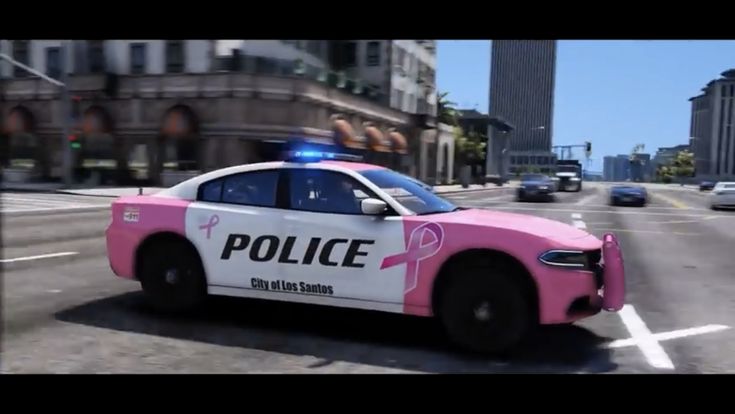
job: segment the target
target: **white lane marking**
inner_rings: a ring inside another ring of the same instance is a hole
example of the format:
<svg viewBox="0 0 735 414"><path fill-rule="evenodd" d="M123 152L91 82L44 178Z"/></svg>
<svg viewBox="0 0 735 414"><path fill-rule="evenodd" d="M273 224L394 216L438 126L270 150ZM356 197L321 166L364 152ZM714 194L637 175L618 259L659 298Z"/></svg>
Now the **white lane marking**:
<svg viewBox="0 0 735 414"><path fill-rule="evenodd" d="M447 198L456 199L465 199L469 197L466 196L452 196Z"/></svg>
<svg viewBox="0 0 735 414"><path fill-rule="evenodd" d="M579 205L583 205L587 204L590 200L594 199L597 195L597 193L593 193L593 194L588 195L579 200L574 204Z"/></svg>
<svg viewBox="0 0 735 414"><path fill-rule="evenodd" d="M90 204L90 205L66 207L66 206L48 208L14 209L4 209L0 207L0 213L15 213L26 212L57 211L68 211L88 209L93 210L101 210L105 209L110 208L110 205Z"/></svg>
<svg viewBox="0 0 735 414"><path fill-rule="evenodd" d="M571 215L572 219L581 219L582 217L583 216L579 213L572 213Z"/></svg>
<svg viewBox="0 0 735 414"><path fill-rule="evenodd" d="M57 257L67 256L80 254L77 252L58 252L60 253L55 253L39 255L22 257L10 259L4 259L0 260L0 263L9 263L25 261Z"/></svg>
<svg viewBox="0 0 735 414"><path fill-rule="evenodd" d="M631 340L637 345L650 365L656 368L674 370L674 364L664 350L657 340L637 313L632 305L625 305L618 313L631 336Z"/></svg>
<svg viewBox="0 0 735 414"><path fill-rule="evenodd" d="M730 329L730 327L725 325L720 325L712 324L699 327L689 328L654 334L653 337L658 341L662 341L709 333L719 332L723 330ZM611 342L606 346L609 348L618 348L637 345L635 338L629 338L627 339L622 339Z"/></svg>
<svg viewBox="0 0 735 414"><path fill-rule="evenodd" d="M59 289L58 289L50 289L46 291L49 293L59 293L63 291Z"/></svg>
<svg viewBox="0 0 735 414"><path fill-rule="evenodd" d="M624 210L610 210L606 211L600 210L584 210L574 209L552 208L545 208L544 212L552 212L567 213L578 212L594 214L628 215L647 216L645 215L659 216L697 217L705 217L701 214L692 214L684 213L684 211L691 211L691 209L685 210L681 209L677 209L678 211L682 211L682 213L649 212L636 209L628 211ZM499 205L495 205L485 208L491 210L526 210L537 211L537 208L519 206L517 205L509 206ZM735 218L735 215L722 214L717 216L724 218Z"/></svg>
<svg viewBox="0 0 735 414"><path fill-rule="evenodd" d="M574 220L573 223L574 227L581 229L586 229L587 227L584 221L578 220Z"/></svg>

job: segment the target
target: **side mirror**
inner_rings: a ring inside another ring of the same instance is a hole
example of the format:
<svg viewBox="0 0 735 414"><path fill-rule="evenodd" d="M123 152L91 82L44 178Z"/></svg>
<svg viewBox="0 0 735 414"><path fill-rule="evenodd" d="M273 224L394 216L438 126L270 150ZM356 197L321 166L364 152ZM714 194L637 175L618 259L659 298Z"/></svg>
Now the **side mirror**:
<svg viewBox="0 0 735 414"><path fill-rule="evenodd" d="M373 198L368 198L361 201L361 209L363 214L370 215L377 215L381 214L386 211L387 207L387 203L381 200Z"/></svg>

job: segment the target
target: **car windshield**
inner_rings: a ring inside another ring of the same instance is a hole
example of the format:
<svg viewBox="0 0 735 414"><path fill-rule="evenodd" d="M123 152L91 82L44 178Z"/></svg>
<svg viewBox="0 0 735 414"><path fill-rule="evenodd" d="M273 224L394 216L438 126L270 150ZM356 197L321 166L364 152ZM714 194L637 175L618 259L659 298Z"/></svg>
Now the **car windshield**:
<svg viewBox="0 0 735 414"><path fill-rule="evenodd" d="M399 173L389 170L380 169L382 170L372 170L362 171L361 174L388 194L403 206L419 215L442 213L451 212L460 209L448 201L431 192L428 187Z"/></svg>
<svg viewBox="0 0 735 414"><path fill-rule="evenodd" d="M570 172L575 173L578 171L578 167L577 166L567 165L560 165L558 166L557 167L557 172L564 172L568 173Z"/></svg>
<svg viewBox="0 0 735 414"><path fill-rule="evenodd" d="M543 181L547 178L543 175L537 174L525 174L521 176L521 180L524 181Z"/></svg>

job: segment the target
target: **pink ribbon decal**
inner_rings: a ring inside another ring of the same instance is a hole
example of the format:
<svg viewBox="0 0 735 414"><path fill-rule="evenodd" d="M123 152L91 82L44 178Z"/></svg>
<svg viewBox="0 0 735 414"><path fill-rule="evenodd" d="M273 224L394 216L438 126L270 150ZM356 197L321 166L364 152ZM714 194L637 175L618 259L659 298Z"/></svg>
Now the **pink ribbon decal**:
<svg viewBox="0 0 735 414"><path fill-rule="evenodd" d="M417 286L418 276L418 266L420 261L430 257L437 253L441 247L444 234L443 228L438 223L426 223L412 230L408 243L407 249L405 252L387 257L383 259L380 270L405 263L407 264L406 283L406 288L404 293L411 291ZM424 245L424 239L426 235L431 236L432 240Z"/></svg>
<svg viewBox="0 0 735 414"><path fill-rule="evenodd" d="M206 228L206 238L210 240L211 232L212 228L218 224L219 223L219 219L218 215L214 214L210 218L207 224L203 224L199 226L200 231L201 230L205 230Z"/></svg>

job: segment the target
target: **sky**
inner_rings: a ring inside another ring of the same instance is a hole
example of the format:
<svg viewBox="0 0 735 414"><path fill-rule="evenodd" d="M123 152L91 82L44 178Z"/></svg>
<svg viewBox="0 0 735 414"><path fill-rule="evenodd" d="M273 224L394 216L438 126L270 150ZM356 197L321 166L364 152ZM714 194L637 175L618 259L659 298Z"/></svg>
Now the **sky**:
<svg viewBox="0 0 735 414"><path fill-rule="evenodd" d="M658 147L688 144L691 109L688 99L701 93L701 89L711 80L720 77L720 73L735 66L735 41L623 41L593 40L589 41L558 41L557 56L553 135L553 145L580 144L587 140L592 142L591 170L602 171L602 158L607 155L628 154L637 143L644 143L646 153L654 154ZM468 40L447 40L437 42L437 83L439 91L448 92L448 98L460 108L474 108L483 113L488 113L490 57L490 41Z"/></svg>

